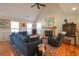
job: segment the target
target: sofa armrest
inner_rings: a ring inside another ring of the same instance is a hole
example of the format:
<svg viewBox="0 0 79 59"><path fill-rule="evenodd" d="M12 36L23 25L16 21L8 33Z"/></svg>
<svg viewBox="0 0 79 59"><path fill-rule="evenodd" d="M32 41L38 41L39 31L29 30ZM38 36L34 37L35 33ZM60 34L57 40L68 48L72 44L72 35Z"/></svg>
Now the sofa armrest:
<svg viewBox="0 0 79 59"><path fill-rule="evenodd" d="M40 40L37 40L33 42L23 43L26 45L30 45L34 44L38 42L40 42L41 45L42 41L43 40L38 39Z"/></svg>
<svg viewBox="0 0 79 59"><path fill-rule="evenodd" d="M29 53L27 54L31 55L35 55L38 51L38 47L37 46L42 43L42 40L38 40L33 42L27 43L24 44L27 49L27 50Z"/></svg>

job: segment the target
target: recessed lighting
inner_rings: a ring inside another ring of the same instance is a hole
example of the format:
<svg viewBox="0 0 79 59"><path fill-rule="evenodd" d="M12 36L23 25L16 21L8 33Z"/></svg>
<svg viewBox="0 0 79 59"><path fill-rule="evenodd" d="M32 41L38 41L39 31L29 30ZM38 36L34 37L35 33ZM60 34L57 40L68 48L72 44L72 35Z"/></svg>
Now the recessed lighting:
<svg viewBox="0 0 79 59"><path fill-rule="evenodd" d="M78 8L74 7L73 6L72 11L74 11Z"/></svg>

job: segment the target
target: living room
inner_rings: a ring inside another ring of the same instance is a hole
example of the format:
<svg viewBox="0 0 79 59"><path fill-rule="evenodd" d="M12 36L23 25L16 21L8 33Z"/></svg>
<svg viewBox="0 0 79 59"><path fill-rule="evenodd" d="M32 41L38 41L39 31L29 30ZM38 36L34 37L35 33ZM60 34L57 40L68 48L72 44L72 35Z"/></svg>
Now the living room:
<svg viewBox="0 0 79 59"><path fill-rule="evenodd" d="M0 55L3 56L33 56L63 56L78 56L79 54L78 50L79 50L78 46L79 46L79 25L78 21L79 22L78 18L79 14L79 4L73 3L65 3L67 4L63 3L12 3L14 4L10 3L9 4L7 3L3 3L1 4L0 5ZM51 43L51 40L49 39L53 39L59 35L59 33L61 33L65 36L67 36L62 40L62 37L61 39L62 41L61 42L56 44L57 43ZM33 39L32 40L31 38L35 37L37 38L33 38L37 40L33 42L29 43L25 43L19 39L25 40L23 38L30 40L30 38L32 41L33 41ZM44 47L41 48L44 50L40 51L39 52L40 47L36 47L40 45ZM69 27L65 26L67 27L64 27L64 24L68 24ZM65 35L67 33L71 33L67 35ZM74 31L74 33L76 34L72 35ZM74 25L72 26L70 28L70 26L71 25ZM64 39L68 39L69 40L64 40ZM67 30L70 32L66 32ZM60 50L63 49L63 51ZM23 35L18 35L21 34ZM57 45L52 45L55 44ZM23 48L26 47L28 48ZM67 29L71 29L69 30ZM65 34L63 34L64 32ZM29 38L27 37L31 37ZM36 50L37 50L38 50L37 52ZM36 52L35 54L35 50ZM63 44L60 44L61 43ZM67 52L69 53L66 53Z"/></svg>

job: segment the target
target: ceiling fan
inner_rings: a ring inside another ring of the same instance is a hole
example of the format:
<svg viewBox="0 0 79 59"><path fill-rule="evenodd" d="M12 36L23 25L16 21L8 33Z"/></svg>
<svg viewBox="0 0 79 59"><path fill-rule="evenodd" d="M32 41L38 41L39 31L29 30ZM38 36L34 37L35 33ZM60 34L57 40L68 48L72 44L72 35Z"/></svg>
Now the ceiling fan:
<svg viewBox="0 0 79 59"><path fill-rule="evenodd" d="M35 7L36 5L39 10L40 8L40 6L46 7L46 5L44 4L39 3L35 3L35 4L31 6L31 8Z"/></svg>

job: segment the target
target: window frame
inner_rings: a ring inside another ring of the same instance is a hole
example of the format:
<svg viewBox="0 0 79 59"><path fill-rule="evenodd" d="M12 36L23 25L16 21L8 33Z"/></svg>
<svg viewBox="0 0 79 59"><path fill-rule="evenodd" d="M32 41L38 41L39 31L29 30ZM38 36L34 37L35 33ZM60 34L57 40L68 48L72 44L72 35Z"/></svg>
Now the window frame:
<svg viewBox="0 0 79 59"><path fill-rule="evenodd" d="M42 26L41 22L37 22L36 25L37 33L40 34L42 33ZM41 24L39 28L38 24ZM39 33L39 31L40 31L40 32Z"/></svg>
<svg viewBox="0 0 79 59"><path fill-rule="evenodd" d="M28 23L27 24L27 30L28 34L32 34L33 25L32 27L33 24L30 22ZM28 24L31 24L31 27L28 27ZM29 29L30 29L30 30L29 31Z"/></svg>
<svg viewBox="0 0 79 59"><path fill-rule="evenodd" d="M20 24L18 21L11 21L11 32L19 32ZM18 23L18 27L12 27L12 22L16 22L15 23L17 22ZM13 29L17 29L19 31L12 31Z"/></svg>

